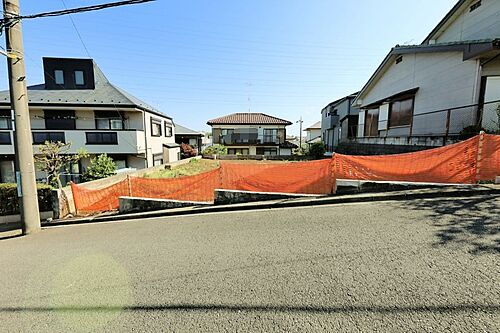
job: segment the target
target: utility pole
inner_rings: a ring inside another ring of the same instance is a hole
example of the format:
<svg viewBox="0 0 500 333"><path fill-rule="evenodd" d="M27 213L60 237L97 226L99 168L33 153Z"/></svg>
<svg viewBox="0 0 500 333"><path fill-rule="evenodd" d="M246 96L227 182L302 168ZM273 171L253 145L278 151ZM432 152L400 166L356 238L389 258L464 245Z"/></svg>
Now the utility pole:
<svg viewBox="0 0 500 333"><path fill-rule="evenodd" d="M302 116L301 116L299 121L296 122L299 123L300 127L299 140L299 151L302 151L302 131L303 123Z"/></svg>
<svg viewBox="0 0 500 333"><path fill-rule="evenodd" d="M14 142L16 161L16 178L18 186L18 195L20 199L21 216L23 224L23 234L29 234L37 232L41 230L33 152L30 120L26 82L26 72L25 67L21 20L16 18L19 16L19 0L3 0L4 15L4 19L6 23L5 32L10 94L11 107L14 113L15 135Z"/></svg>

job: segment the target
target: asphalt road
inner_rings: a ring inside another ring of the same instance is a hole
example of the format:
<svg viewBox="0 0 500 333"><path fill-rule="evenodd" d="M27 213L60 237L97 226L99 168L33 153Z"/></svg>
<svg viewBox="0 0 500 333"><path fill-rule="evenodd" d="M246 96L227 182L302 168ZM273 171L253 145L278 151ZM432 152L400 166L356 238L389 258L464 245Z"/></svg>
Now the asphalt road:
<svg viewBox="0 0 500 333"><path fill-rule="evenodd" d="M228 213L52 228L33 236L0 240L0 332L93 332L97 331L253 332L499 332L500 325L500 196L447 200L440 199L300 208Z"/></svg>

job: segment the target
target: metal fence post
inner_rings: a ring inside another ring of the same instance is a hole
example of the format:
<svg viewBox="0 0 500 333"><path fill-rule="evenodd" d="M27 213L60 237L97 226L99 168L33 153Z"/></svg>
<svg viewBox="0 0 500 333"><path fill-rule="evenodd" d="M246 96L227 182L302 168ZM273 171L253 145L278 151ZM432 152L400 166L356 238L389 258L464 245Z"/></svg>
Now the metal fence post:
<svg viewBox="0 0 500 333"><path fill-rule="evenodd" d="M481 131L479 135L478 142L478 150L476 162L476 183L479 183L480 180L481 170L482 152L484 143L485 133L484 131Z"/></svg>
<svg viewBox="0 0 500 333"><path fill-rule="evenodd" d="M127 181L128 193L129 197L132 197L132 193L131 182L130 175L127 175Z"/></svg>
<svg viewBox="0 0 500 333"><path fill-rule="evenodd" d="M446 127L445 138L445 145L448 138L450 129L451 115L451 111L449 108L447 111Z"/></svg>

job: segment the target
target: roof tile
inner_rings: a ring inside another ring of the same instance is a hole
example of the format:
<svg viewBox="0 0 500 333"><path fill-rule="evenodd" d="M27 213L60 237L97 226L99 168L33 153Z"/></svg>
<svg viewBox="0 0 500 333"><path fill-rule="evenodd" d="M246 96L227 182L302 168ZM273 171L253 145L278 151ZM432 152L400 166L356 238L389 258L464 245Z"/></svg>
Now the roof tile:
<svg viewBox="0 0 500 333"><path fill-rule="evenodd" d="M239 124L268 125L293 125L290 121L282 119L272 116L261 113L236 113L210 120L206 123L209 125L235 124Z"/></svg>

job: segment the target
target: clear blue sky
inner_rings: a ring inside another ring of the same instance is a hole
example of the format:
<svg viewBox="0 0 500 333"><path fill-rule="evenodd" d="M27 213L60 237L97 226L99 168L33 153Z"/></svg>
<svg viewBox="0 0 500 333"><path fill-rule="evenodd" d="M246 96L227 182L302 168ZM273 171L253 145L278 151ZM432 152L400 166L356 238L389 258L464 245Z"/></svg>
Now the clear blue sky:
<svg viewBox="0 0 500 333"><path fill-rule="evenodd" d="M75 15L73 19L89 52L112 82L173 117L176 122L197 130L207 130L206 120L234 112L263 112L293 121L303 117L306 126L320 120L320 111L329 102L360 89L368 79L392 46L399 44L419 44L454 4L456 0L231 0L157 0L156 2ZM43 83L42 56L89 57L77 35L69 17L58 17L24 21L28 84ZM28 14L64 8L63 0L20 0L22 14ZM106 2L110 0L64 0L68 8ZM6 63L2 56L0 89L7 89ZM288 132L298 135L298 126L294 125Z"/></svg>

